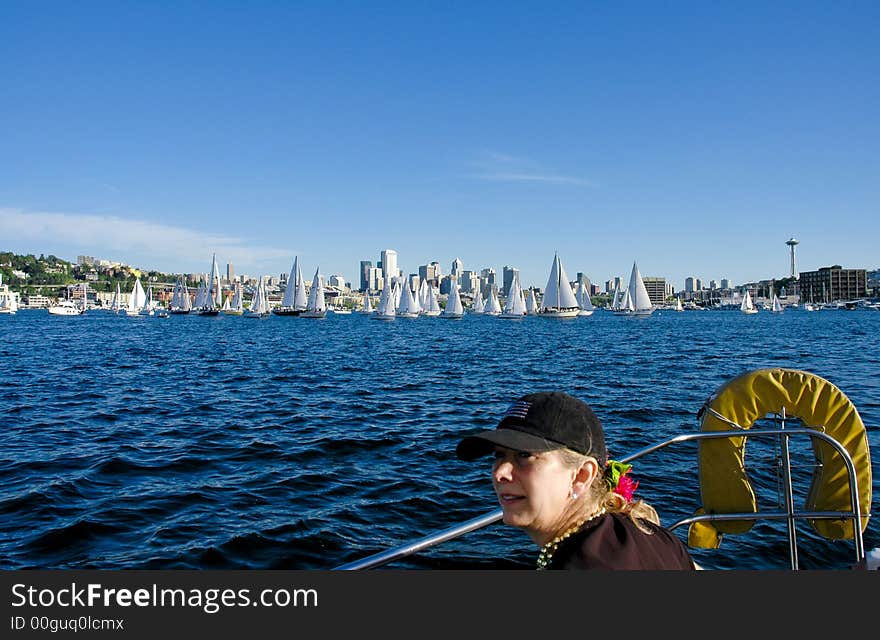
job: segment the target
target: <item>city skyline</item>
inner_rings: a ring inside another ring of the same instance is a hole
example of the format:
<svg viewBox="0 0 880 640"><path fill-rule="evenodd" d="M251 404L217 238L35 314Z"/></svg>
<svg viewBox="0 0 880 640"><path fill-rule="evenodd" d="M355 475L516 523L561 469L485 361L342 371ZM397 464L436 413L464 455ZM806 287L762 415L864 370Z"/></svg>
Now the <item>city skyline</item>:
<svg viewBox="0 0 880 640"><path fill-rule="evenodd" d="M665 278L681 291L687 277L743 283L790 275L790 238L797 238L797 271L827 266L876 269L879 224L875 150L880 140L876 119L879 7L866 1L844 7L748 3L727 8L697 4L608 6L483 4L461 8L254 3L246 8L218 5L167 7L103 3L93 12L60 3L50 11L13 1L0 25L5 99L0 104L0 245L13 253L53 254L71 261L85 254L170 273L209 271L212 254L239 273L279 276L298 258L305 271L341 276L358 287L360 261L378 262L380 251L393 248L406 275L435 260L446 275L457 257L467 270L518 268L523 287L544 287L556 252L569 274L583 273L595 284L627 275L635 261L645 276Z"/></svg>

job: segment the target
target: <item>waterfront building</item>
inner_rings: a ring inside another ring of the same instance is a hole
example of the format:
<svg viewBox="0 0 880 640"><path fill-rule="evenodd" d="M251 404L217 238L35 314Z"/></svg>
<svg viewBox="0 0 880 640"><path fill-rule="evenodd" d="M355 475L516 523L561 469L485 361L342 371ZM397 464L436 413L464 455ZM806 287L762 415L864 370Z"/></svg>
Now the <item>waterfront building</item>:
<svg viewBox="0 0 880 640"><path fill-rule="evenodd" d="M685 278L684 289L686 293L692 293L698 290L697 284L697 280L694 276L690 276Z"/></svg>
<svg viewBox="0 0 880 640"><path fill-rule="evenodd" d="M343 275L334 274L329 277L329 286L337 288L344 292L346 285Z"/></svg>
<svg viewBox="0 0 880 640"><path fill-rule="evenodd" d="M605 283L605 289L606 293L611 293L622 290L625 286L621 277L614 277Z"/></svg>
<svg viewBox="0 0 880 640"><path fill-rule="evenodd" d="M652 305L656 306L660 306L664 304L668 295L672 294L667 292L667 285L665 277L643 277L642 279L649 296Z"/></svg>
<svg viewBox="0 0 880 640"><path fill-rule="evenodd" d="M821 302L855 300L867 297L867 269L844 269L839 264L828 267L823 267L815 271L800 272L799 277L800 292L809 301Z"/></svg>
<svg viewBox="0 0 880 640"><path fill-rule="evenodd" d="M441 272L439 263L435 261L428 264L420 266L418 273L420 280L426 281L430 285L436 287L440 284Z"/></svg>
<svg viewBox="0 0 880 640"><path fill-rule="evenodd" d="M477 290L481 288L481 284L479 276L474 272L470 270L463 270L460 276L459 281L462 293L472 294Z"/></svg>
<svg viewBox="0 0 880 640"><path fill-rule="evenodd" d="M373 269L372 261L362 260L359 264L359 291L367 291L370 287L370 269Z"/></svg>
<svg viewBox="0 0 880 640"><path fill-rule="evenodd" d="M394 250L386 249L380 252L380 260L384 278L392 282L399 277L398 260L398 253Z"/></svg>
<svg viewBox="0 0 880 640"><path fill-rule="evenodd" d="M369 267L367 273L367 285L366 283L367 290L374 291L381 291L384 287L384 276L381 267Z"/></svg>
<svg viewBox="0 0 880 640"><path fill-rule="evenodd" d="M502 271L502 295L506 297L508 296L515 277L519 274L519 269L505 264Z"/></svg>
<svg viewBox="0 0 880 640"><path fill-rule="evenodd" d="M729 279L725 278L721 278L720 281L720 288L723 290L729 290L731 287Z"/></svg>
<svg viewBox="0 0 880 640"><path fill-rule="evenodd" d="M229 284L233 283L235 278L234 267L233 263L227 263L226 268L226 279ZM286 277L286 273L285 275L284 277Z"/></svg>

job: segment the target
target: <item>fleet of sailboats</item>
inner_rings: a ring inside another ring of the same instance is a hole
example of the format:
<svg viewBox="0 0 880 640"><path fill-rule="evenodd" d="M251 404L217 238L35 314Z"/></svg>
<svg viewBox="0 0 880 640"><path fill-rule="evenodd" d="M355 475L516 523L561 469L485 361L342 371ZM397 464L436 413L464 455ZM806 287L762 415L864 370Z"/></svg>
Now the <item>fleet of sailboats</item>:
<svg viewBox="0 0 880 640"><path fill-rule="evenodd" d="M654 308L636 263L634 261L628 286L624 293L618 307L612 310L615 315L635 317L645 317L653 314Z"/></svg>
<svg viewBox="0 0 880 640"><path fill-rule="evenodd" d="M259 279L257 287L255 291L250 306L242 315L249 318L261 319L268 318L271 314L269 304L268 295L265 286L265 279L261 276Z"/></svg>
<svg viewBox="0 0 880 640"><path fill-rule="evenodd" d="M513 278L504 308L499 317L507 319L521 319L527 315L526 303L523 294L519 278L519 272L514 272Z"/></svg>

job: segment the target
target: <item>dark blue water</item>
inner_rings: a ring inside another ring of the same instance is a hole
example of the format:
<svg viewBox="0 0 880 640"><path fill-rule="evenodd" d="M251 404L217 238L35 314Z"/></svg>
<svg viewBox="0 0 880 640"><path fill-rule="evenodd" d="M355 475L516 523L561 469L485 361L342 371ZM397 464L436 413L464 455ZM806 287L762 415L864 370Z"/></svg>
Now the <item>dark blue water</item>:
<svg viewBox="0 0 880 640"><path fill-rule="evenodd" d="M497 510L489 478L489 463L458 462L453 452L460 435L491 426L516 396L541 389L561 389L588 401L605 423L612 455L619 457L677 434L698 430L696 411L722 383L750 369L775 366L803 369L832 381L854 402L867 426L872 454L880 454L879 312L873 310L746 314L735 312L660 312L642 321L603 314L561 322L531 317L519 322L470 315L458 322L432 318L378 322L356 314L323 319L172 316L168 319L119 317L94 311L82 317L53 317L41 310L0 317L0 445L0 568L183 568L328 569ZM537 551L521 532L496 523L393 565L399 568L532 568ZM657 508L665 525L690 515L700 504L694 443L637 462L638 494ZM787 534L775 524L758 523L748 535L726 536L720 550L694 552L695 559L709 568L788 568ZM805 526L798 533L802 568L844 568L853 561L853 543L824 541ZM880 546L880 524L873 517L865 533L865 548ZM756 478L765 478L771 500L776 500L774 474L757 469ZM875 478L873 513L877 513L878 482ZM748 464L764 462L749 453Z"/></svg>

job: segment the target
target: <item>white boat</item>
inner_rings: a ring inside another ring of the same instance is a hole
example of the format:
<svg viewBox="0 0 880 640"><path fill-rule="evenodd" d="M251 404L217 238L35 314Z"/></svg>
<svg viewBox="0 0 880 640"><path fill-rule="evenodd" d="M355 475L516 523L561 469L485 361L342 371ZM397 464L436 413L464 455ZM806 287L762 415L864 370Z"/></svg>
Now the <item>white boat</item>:
<svg viewBox="0 0 880 640"><path fill-rule="evenodd" d="M173 314L187 314L192 310L193 306L184 276L179 276L175 286L169 310Z"/></svg>
<svg viewBox="0 0 880 640"><path fill-rule="evenodd" d="M508 319L521 319L527 315L526 304L520 284L519 279L519 272L515 270L513 278L503 311L498 317Z"/></svg>
<svg viewBox="0 0 880 640"><path fill-rule="evenodd" d="M121 303L121 292L120 285L117 281L116 290L110 306L109 311L117 314L122 311L123 307Z"/></svg>
<svg viewBox="0 0 880 640"><path fill-rule="evenodd" d="M2 285L2 274L0 274L0 314L16 314L18 306L15 292L10 291L8 285Z"/></svg>
<svg viewBox="0 0 880 640"><path fill-rule="evenodd" d="M772 297L771 308L771 312L778 313L783 312L783 308L779 300L779 299L774 292Z"/></svg>
<svg viewBox="0 0 880 640"><path fill-rule="evenodd" d="M404 281L402 286L399 304L396 310L397 317L414 319L419 317L421 310L418 300L415 298L408 282Z"/></svg>
<svg viewBox="0 0 880 640"><path fill-rule="evenodd" d="M442 311L436 296L433 285L426 285L425 300L422 306L422 314L431 317L435 317L440 315Z"/></svg>
<svg viewBox="0 0 880 640"><path fill-rule="evenodd" d="M394 296L391 283L390 278L385 281L376 310L370 317L376 320L384 320L389 321L395 319L396 315L394 300Z"/></svg>
<svg viewBox="0 0 880 640"><path fill-rule="evenodd" d="M578 289L576 293L576 297L579 308L578 316L591 316L595 309L592 303L590 294L583 279L581 279L578 284Z"/></svg>
<svg viewBox="0 0 880 640"><path fill-rule="evenodd" d="M249 309L242 313L243 317L258 319L268 318L271 314L269 307L268 295L265 286L264 278L261 275Z"/></svg>
<svg viewBox="0 0 880 640"><path fill-rule="evenodd" d="M553 318L572 318L577 316L580 310L575 296L558 254L555 254L551 268L550 274L538 314L540 317Z"/></svg>
<svg viewBox="0 0 880 640"><path fill-rule="evenodd" d="M446 306L438 317L450 319L460 319L464 316L464 311L459 292L459 287L456 282L452 282Z"/></svg>
<svg viewBox="0 0 880 640"><path fill-rule="evenodd" d="M620 304L620 307L614 311L615 315L620 315L630 317L645 317L649 316L653 313L654 308L637 266L638 265L634 262L628 287L625 292L623 300Z"/></svg>
<svg viewBox="0 0 880 640"><path fill-rule="evenodd" d="M490 288L489 296L484 309L484 315L495 316L501 315L502 309L495 290L494 286Z"/></svg>
<svg viewBox="0 0 880 640"><path fill-rule="evenodd" d="M758 313L758 309L755 306L753 302L748 289L746 289L740 308L743 313L750 314L754 314Z"/></svg>
<svg viewBox="0 0 880 640"><path fill-rule="evenodd" d="M124 311L126 315L133 316L139 315L141 310L143 310L147 301L146 294L142 286L139 278L136 278L136 282L130 295Z"/></svg>
<svg viewBox="0 0 880 640"><path fill-rule="evenodd" d="M528 315L535 315L538 311L538 307L537 300L535 294L534 289L530 287L528 294L526 297L526 310Z"/></svg>
<svg viewBox="0 0 880 640"><path fill-rule="evenodd" d="M66 316L81 315L85 313L86 309L86 292L85 285L83 285L82 300L80 305L76 305L73 300L68 298L59 300L55 305L48 307L48 313L51 315Z"/></svg>
<svg viewBox="0 0 880 640"><path fill-rule="evenodd" d="M485 309L484 303L482 299L481 292L479 287L477 287L473 301L472 312L474 314L480 315L484 313Z"/></svg>
<svg viewBox="0 0 880 640"><path fill-rule="evenodd" d="M215 254L212 255L212 269L210 279L205 288L204 297L201 304L196 306L198 315L209 316L217 316L220 312L221 301L220 280L219 269Z"/></svg>
<svg viewBox="0 0 880 640"><path fill-rule="evenodd" d="M680 298L676 298L673 308L674 311L679 312L684 310Z"/></svg>
<svg viewBox="0 0 880 640"><path fill-rule="evenodd" d="M300 267L298 265L298 257L295 257L287 282L284 294L280 305L271 310L274 315L289 316L297 316L301 315L308 305L308 300L304 281Z"/></svg>
<svg viewBox="0 0 880 640"><path fill-rule="evenodd" d="M319 273L319 269L316 269L311 288L310 288L308 300L306 308L299 316L306 318L324 318L326 315L326 307L323 283L323 280Z"/></svg>
<svg viewBox="0 0 880 640"><path fill-rule="evenodd" d="M139 315L148 316L153 316L155 313L155 304L153 300L152 289L152 285L149 285L147 290L145 302L142 308L138 312Z"/></svg>
<svg viewBox="0 0 880 640"><path fill-rule="evenodd" d="M228 315L243 315L244 310L243 303L242 286L240 282L236 281L234 287L234 293L231 301L229 302L228 307L223 310L224 313Z"/></svg>
<svg viewBox="0 0 880 640"><path fill-rule="evenodd" d="M375 309L373 308L369 294L369 291L364 290L364 298L363 302L362 313L369 315L370 314L374 313Z"/></svg>

